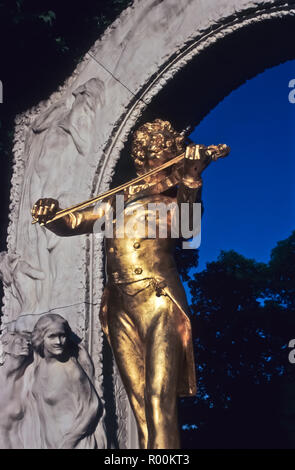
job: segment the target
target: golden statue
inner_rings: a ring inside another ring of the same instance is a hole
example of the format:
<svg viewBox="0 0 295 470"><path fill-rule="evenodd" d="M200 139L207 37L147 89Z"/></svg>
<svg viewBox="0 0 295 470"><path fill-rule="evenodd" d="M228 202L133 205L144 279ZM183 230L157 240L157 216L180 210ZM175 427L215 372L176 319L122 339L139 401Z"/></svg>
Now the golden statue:
<svg viewBox="0 0 295 470"><path fill-rule="evenodd" d="M226 156L230 149L225 145L212 146L190 145L185 148L184 137L173 129L169 122L157 119L153 122L144 124L135 132L132 147L132 155L137 173L139 177L101 196L66 210L61 210L56 199L38 199L32 210L33 219L57 234L63 236L93 232L95 222L106 214L108 209L96 210L88 205L98 200L107 199L107 207L114 209L114 195L121 191L124 196L124 226L132 227L132 236L105 238L107 284L104 291L100 314L102 328L110 344L137 422L140 447L146 449L179 449L179 436L177 420L177 396L187 396L196 394L195 364L186 296L176 268L174 257L175 240L171 234L172 215L167 217L167 234L165 238L160 237L158 231L149 239L146 222L149 216L149 203L179 204L186 202L192 207L193 203L201 201L202 172L212 160ZM138 218L136 210L139 203L145 217ZM163 221L157 217L157 230Z"/></svg>

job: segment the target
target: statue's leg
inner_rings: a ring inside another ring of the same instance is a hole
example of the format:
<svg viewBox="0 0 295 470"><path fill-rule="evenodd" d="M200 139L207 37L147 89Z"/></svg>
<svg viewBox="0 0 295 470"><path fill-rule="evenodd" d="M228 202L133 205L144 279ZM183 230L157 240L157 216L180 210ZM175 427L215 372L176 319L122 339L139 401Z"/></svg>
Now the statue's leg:
<svg viewBox="0 0 295 470"><path fill-rule="evenodd" d="M108 310L108 324L110 339L116 362L132 408L137 422L140 448L147 448L147 428L145 412L144 395L144 382L145 378L144 363L144 350L136 326L133 322L128 314L122 311L122 299L113 292Z"/></svg>
<svg viewBox="0 0 295 470"><path fill-rule="evenodd" d="M146 405L146 411L149 437L148 442L148 448L155 449L177 449L180 445L179 438L177 408L177 387L180 369L183 358L183 349L180 332L181 320L178 310L167 296L158 298L155 295L153 298L155 302L154 310L146 338L147 342L146 369L146 389L145 393Z"/></svg>

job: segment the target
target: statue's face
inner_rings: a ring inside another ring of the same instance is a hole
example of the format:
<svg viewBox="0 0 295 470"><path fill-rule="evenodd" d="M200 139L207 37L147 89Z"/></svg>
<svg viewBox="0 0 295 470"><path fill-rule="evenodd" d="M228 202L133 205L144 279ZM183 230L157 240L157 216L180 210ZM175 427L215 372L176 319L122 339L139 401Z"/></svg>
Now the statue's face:
<svg viewBox="0 0 295 470"><path fill-rule="evenodd" d="M48 329L44 337L44 357L57 357L63 354L67 341L67 337L64 325L53 324L51 328Z"/></svg>
<svg viewBox="0 0 295 470"><path fill-rule="evenodd" d="M173 143L171 140L167 139L160 133L151 135L147 152L147 163L150 169L152 169L162 164L174 156L171 149L173 145Z"/></svg>
<svg viewBox="0 0 295 470"><path fill-rule="evenodd" d="M171 139L167 139L161 132L157 133L150 134L144 133L138 133L137 137L140 142L144 147L139 150L138 155L140 161L143 157L143 166L141 170L140 169L140 174L145 173L153 169L158 167L167 161L176 156L175 152L172 151L173 146L173 142ZM156 177L161 179L161 175L164 176L167 170L164 170Z"/></svg>
<svg viewBox="0 0 295 470"><path fill-rule="evenodd" d="M30 341L25 337L19 334L14 334L9 337L9 338L7 342L5 342L4 347L4 352L11 355L16 356L27 356L30 354L31 350Z"/></svg>
<svg viewBox="0 0 295 470"><path fill-rule="evenodd" d="M184 150L184 137L176 132L168 121L164 121L158 118L154 121L143 125L135 132L132 144L132 156L134 160L137 173L141 175L149 171L158 167L167 161L173 158ZM162 170L164 171L156 178L161 179L167 170ZM168 170L169 175L170 170Z"/></svg>

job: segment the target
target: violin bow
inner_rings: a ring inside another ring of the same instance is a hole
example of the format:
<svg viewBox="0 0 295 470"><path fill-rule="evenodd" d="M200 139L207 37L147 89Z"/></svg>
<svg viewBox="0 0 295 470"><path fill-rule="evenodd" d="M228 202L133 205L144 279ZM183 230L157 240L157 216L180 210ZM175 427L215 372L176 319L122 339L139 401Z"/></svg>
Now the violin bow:
<svg viewBox="0 0 295 470"><path fill-rule="evenodd" d="M70 213L72 213L85 208L99 201L101 201L109 197L114 195L119 192L124 190L131 186L136 184L140 182L146 178L152 176L165 169L181 161L185 155L185 151L183 153L159 166L159 167L153 169L140 176L137 177L128 182L124 183L121 185L105 192L88 200L70 207L66 209L63 209L57 212L56 213L53 218L48 220L45 224L50 223L63 217ZM31 224L37 223L38 221L34 219Z"/></svg>
<svg viewBox="0 0 295 470"><path fill-rule="evenodd" d="M63 217L70 213L72 213L85 208L99 201L101 201L114 195L119 192L124 190L131 186L136 184L142 181L148 177L152 176L165 169L180 162L186 155L186 151L168 161L158 167L151 170L117 187L107 191L86 201L62 210L56 212L53 218L49 219L45 224L50 223ZM215 148L222 147L226 147L229 152L229 147L223 144L219 146L211 146L207 147L206 154L214 159L217 159L223 156L218 154L218 150ZM38 221L34 219L31 224L37 223ZM197 150L197 145L195 148L195 153ZM209 147L215 147L212 149Z"/></svg>

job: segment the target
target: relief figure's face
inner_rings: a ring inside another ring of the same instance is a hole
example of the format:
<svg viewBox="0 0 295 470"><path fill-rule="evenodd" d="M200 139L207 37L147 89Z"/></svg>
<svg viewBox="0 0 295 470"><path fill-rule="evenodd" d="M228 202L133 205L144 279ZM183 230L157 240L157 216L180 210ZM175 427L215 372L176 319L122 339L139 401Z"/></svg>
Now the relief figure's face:
<svg viewBox="0 0 295 470"><path fill-rule="evenodd" d="M31 352L31 348L29 339L24 336L20 334L16 334L10 335L8 334L4 344L3 347L4 352L11 355L16 357L21 356L29 356L30 352Z"/></svg>
<svg viewBox="0 0 295 470"><path fill-rule="evenodd" d="M63 354L65 350L67 339L66 331L64 325L53 324L51 328L48 329L44 337L44 357L57 357Z"/></svg>

